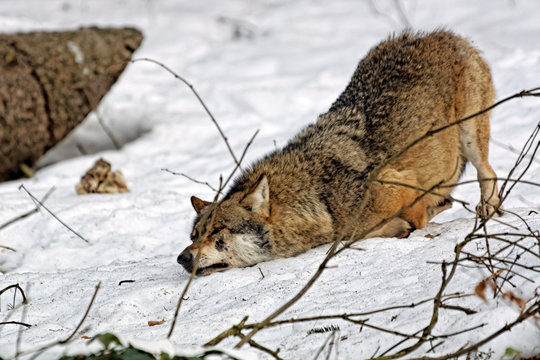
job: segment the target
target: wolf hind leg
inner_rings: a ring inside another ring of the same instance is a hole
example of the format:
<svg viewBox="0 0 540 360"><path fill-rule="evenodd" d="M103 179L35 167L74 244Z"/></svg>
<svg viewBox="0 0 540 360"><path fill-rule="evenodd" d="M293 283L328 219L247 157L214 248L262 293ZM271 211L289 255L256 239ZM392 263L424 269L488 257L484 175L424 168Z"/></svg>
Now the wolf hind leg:
<svg viewBox="0 0 540 360"><path fill-rule="evenodd" d="M462 153L468 161L470 161L477 171L477 177L480 185L481 195L480 201L476 208L477 214L482 217L488 217L493 214L497 216L502 215L503 209L500 203L497 182L497 175L489 163L488 158L489 132L489 120L487 114L482 114L474 121L466 122L460 125L460 140L462 149Z"/></svg>
<svg viewBox="0 0 540 360"><path fill-rule="evenodd" d="M405 220L400 218L393 218L387 223L375 230L366 235L365 238L382 237L405 237L407 236L415 229L411 227L411 224Z"/></svg>
<svg viewBox="0 0 540 360"><path fill-rule="evenodd" d="M483 217L488 217L492 215L501 215L503 211L498 193L496 174L488 160L490 128L489 121L490 112L486 112L459 124L459 135L462 155L473 164L477 171L477 177L480 184L481 194L480 201L476 209L477 214ZM477 52L473 52L464 64L463 70L458 79L458 88L455 106L457 119L461 119L487 108L493 101L495 94L488 65L481 59Z"/></svg>
<svg viewBox="0 0 540 360"><path fill-rule="evenodd" d="M375 236L400 236L407 235L413 230L423 228L429 220L426 202L423 197L424 193L413 171L407 170L400 171L390 168L386 168L381 171L378 177L378 181L374 182L371 188L373 200L373 211L379 221L389 217L396 216L396 217L384 225L369 234Z"/></svg>

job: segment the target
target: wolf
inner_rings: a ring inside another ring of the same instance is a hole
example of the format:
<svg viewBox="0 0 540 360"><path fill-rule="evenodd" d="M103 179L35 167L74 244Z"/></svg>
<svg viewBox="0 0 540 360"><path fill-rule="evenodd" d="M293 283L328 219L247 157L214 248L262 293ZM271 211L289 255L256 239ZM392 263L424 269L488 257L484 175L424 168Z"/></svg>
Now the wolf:
<svg viewBox="0 0 540 360"><path fill-rule="evenodd" d="M390 37L373 48L358 65L349 84L327 112L289 141L286 146L267 155L253 164L236 179L221 201L214 203L191 197L191 203L197 214L191 235L192 244L180 253L177 260L187 271L192 272L199 252L197 275L204 275L234 267L242 267L277 258L294 256L316 246L340 239L352 240L370 237L407 236L411 231L424 227L432 217L452 206L450 193L468 161L476 168L482 196L475 211L484 218L502 213L495 173L488 161L489 111L449 127L455 122L489 107L494 101L494 91L489 68L478 51L466 40L444 29L428 33L407 31ZM368 181L376 172L375 181ZM407 146L421 138L414 146Z"/></svg>

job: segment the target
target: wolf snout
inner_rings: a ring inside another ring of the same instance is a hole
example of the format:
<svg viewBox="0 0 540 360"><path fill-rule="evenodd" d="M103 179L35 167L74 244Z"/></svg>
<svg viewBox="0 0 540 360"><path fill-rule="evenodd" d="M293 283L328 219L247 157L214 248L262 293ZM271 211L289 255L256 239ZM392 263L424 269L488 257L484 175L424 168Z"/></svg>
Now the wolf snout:
<svg viewBox="0 0 540 360"><path fill-rule="evenodd" d="M184 267L187 271L191 272L193 268L193 256L191 252L187 250L185 250L177 257L177 262Z"/></svg>

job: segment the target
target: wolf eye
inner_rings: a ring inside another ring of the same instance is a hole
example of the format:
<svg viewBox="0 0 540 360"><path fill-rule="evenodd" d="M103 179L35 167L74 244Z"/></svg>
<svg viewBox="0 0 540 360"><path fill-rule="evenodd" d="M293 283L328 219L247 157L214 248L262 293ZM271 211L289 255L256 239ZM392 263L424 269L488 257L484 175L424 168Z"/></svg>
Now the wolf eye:
<svg viewBox="0 0 540 360"><path fill-rule="evenodd" d="M212 231L210 235L215 235L219 233L220 231L224 229L223 227L221 228L217 228Z"/></svg>

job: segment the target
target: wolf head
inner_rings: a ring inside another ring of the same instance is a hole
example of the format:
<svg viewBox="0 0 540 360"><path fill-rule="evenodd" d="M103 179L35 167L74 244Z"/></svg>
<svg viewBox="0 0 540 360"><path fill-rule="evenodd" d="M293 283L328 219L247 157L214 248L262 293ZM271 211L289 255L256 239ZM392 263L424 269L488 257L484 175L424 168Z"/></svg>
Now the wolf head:
<svg viewBox="0 0 540 360"><path fill-rule="evenodd" d="M192 272L198 252L200 251L200 256L197 275L204 275L234 267L245 267L273 258L269 235L270 229L269 219L270 215L269 188L266 176L262 176L255 186L247 190L232 193L219 203L212 203L204 201L194 196L191 197L191 202L197 214L191 235L192 244L188 247L178 256L177 260L188 272Z"/></svg>

